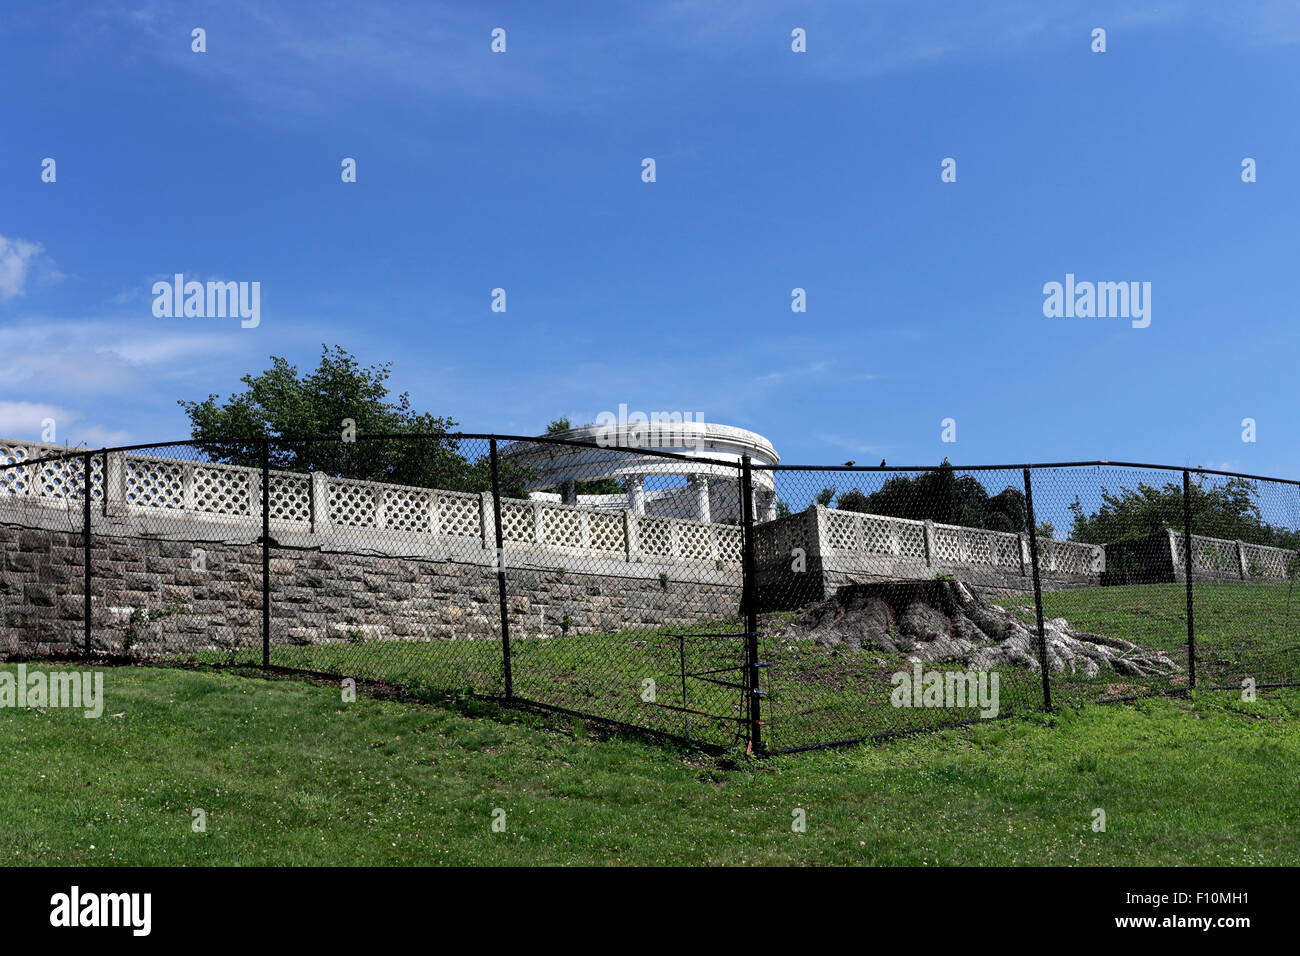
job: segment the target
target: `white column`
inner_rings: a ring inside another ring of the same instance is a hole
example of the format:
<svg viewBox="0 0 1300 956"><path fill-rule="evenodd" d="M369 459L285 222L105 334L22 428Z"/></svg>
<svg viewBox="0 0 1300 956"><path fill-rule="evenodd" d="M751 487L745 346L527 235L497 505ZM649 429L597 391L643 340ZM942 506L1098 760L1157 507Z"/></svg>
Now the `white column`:
<svg viewBox="0 0 1300 956"><path fill-rule="evenodd" d="M628 563L640 561L639 519L636 513L631 510L623 510L625 537L625 545L626 551L625 558Z"/></svg>
<svg viewBox="0 0 1300 956"><path fill-rule="evenodd" d="M495 524L496 520L494 508L494 500L491 492L480 492L479 497L480 528L482 545L484 550L495 550Z"/></svg>
<svg viewBox="0 0 1300 956"><path fill-rule="evenodd" d="M103 477L104 482L103 493L104 514L111 517L125 515L128 507L127 490L127 481L125 453L115 452L107 455L106 471Z"/></svg>
<svg viewBox="0 0 1300 956"><path fill-rule="evenodd" d="M182 467L182 509L193 513L195 506L195 466L193 462L183 462Z"/></svg>
<svg viewBox="0 0 1300 956"><path fill-rule="evenodd" d="M645 515L644 475L626 476L625 481L627 489L629 509L637 515Z"/></svg>
<svg viewBox="0 0 1300 956"><path fill-rule="evenodd" d="M693 487L695 516L697 520L704 522L711 522L709 491L709 480L707 476L692 476L689 481Z"/></svg>
<svg viewBox="0 0 1300 956"><path fill-rule="evenodd" d="M320 471L313 471L311 475L310 493L311 497L311 508L312 532L316 534L325 534L331 530L328 493L327 474Z"/></svg>

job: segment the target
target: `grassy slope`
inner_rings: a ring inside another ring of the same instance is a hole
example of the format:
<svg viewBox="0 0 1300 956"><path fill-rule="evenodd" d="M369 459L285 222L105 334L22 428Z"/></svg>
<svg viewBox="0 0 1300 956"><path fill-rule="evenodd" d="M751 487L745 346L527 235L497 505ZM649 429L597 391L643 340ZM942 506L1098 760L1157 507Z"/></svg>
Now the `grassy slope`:
<svg viewBox="0 0 1300 956"><path fill-rule="evenodd" d="M760 643L760 658L774 665L763 673L769 744L780 749L955 722L975 715L934 709L898 709L890 705L891 674L911 669L905 654L825 649L810 641L788 641L765 634ZM686 715L642 701L643 680L655 680L660 704L683 705L677 627L543 639L516 638L513 642L514 693L529 699L680 735L686 733ZM1198 674L1201 684L1239 686L1243 675L1262 683L1300 680L1300 607L1287 584L1196 584ZM273 663L332 673L370 677L410 685L501 694L501 645L496 641L376 642L273 648ZM1043 593L1046 617L1065 617L1074 628L1125 638L1144 647L1164 649L1181 666L1186 662L1186 593L1183 584L1159 584ZM1186 674L1134 680L1105 671L1090 680L1079 674L1053 674L1053 696L1059 704L1185 688ZM687 673L711 672L714 679L735 682L743 673L733 667L745 657L741 637L688 638L685 647ZM1035 671L1004 667L999 674L1002 713L1021 713L1042 708L1041 676ZM741 693L695 677L686 677L686 706L717 717L740 716ZM736 720L709 719L691 716L692 738L726 746L740 729ZM741 625L733 620L699 627L703 632L736 631ZM1032 607L1032 593L1003 600L1008 606ZM260 661L260 649L237 652L243 662ZM208 661L224 660L226 655L213 652L201 656Z"/></svg>
<svg viewBox="0 0 1300 956"><path fill-rule="evenodd" d="M1252 676L1259 682L1300 681L1300 590L1286 583L1214 584L1197 582L1193 588L1198 681L1238 685L1242 676ZM1066 618L1074 628L1125 638L1142 646L1166 649L1174 660L1186 661L1186 586L1182 584L1156 584L1055 592L1043 594L1045 616Z"/></svg>
<svg viewBox="0 0 1300 956"><path fill-rule="evenodd" d="M528 715L491 715L490 719L441 708L366 699L344 705L333 688L229 674L161 669L108 670L106 715L97 721L63 710L0 712L0 859L9 864L183 864L669 863L1114 864L1294 864L1300 861L1300 807L1293 797L1294 773L1300 762L1300 692L1290 690L1250 705L1221 693L1002 721L967 729L737 766L624 738L599 741ZM493 833L489 815L495 806L507 810L507 832ZM208 811L207 833L190 831L192 807ZM791 810L807 810L807 833L791 833ZM1094 807L1107 811L1107 832L1091 832Z"/></svg>

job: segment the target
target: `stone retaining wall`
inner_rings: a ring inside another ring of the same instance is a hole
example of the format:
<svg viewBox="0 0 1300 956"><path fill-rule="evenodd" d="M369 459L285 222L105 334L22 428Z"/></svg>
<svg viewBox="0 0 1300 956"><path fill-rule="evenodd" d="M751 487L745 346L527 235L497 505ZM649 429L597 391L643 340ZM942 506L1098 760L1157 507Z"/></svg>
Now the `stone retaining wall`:
<svg viewBox="0 0 1300 956"><path fill-rule="evenodd" d="M274 546L270 551L271 637L274 645L376 640L454 640L499 639L500 619L496 565L482 561L383 556ZM259 542L193 541L96 534L92 544L92 642L96 649L152 653L261 646L262 556ZM548 567L513 567L507 551L507 600L513 638L599 633L639 627L687 626L736 616L741 592L738 572L622 575ZM83 540L80 532L0 526L0 653L46 653L81 648L84 637L84 581Z"/></svg>

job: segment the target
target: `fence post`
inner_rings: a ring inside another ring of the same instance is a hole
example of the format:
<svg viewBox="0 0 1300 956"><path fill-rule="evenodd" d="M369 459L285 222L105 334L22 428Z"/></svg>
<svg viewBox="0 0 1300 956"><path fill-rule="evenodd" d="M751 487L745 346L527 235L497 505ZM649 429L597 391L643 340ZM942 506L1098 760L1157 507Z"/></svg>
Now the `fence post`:
<svg viewBox="0 0 1300 956"><path fill-rule="evenodd" d="M1042 684L1044 708L1048 712L1052 711L1051 692L1041 595L1040 572L1035 518L1033 505L1030 469L1026 466L1023 470L1032 571L1039 649L1040 668L1042 675Z"/></svg>
<svg viewBox="0 0 1300 956"><path fill-rule="evenodd" d="M497 577L502 637L505 697L510 700L513 696L512 673L506 581L504 564L502 516L496 437L490 438L490 460L492 480L492 492L495 532Z"/></svg>
<svg viewBox="0 0 1300 956"><path fill-rule="evenodd" d="M742 575L742 603L744 608L746 632L746 664L747 678L744 683L747 687L750 741L751 749L758 754L762 752L759 668L757 632L757 594L753 535L754 529L751 458L747 453L742 458L741 491L741 507L743 534Z"/></svg>
<svg viewBox="0 0 1300 956"><path fill-rule="evenodd" d="M261 490L262 534L262 667L269 668L270 632L270 567L269 550L270 544L269 521L269 438L264 437L261 443Z"/></svg>
<svg viewBox="0 0 1300 956"><path fill-rule="evenodd" d="M1184 557L1186 587L1187 633L1189 689L1194 688L1196 680L1195 665L1193 580L1193 566L1192 523L1190 497L1190 471L1184 468L1183 475Z"/></svg>
<svg viewBox="0 0 1300 956"><path fill-rule="evenodd" d="M92 578L92 532L91 527L92 455L88 453L83 458L83 502L84 602L83 612L84 618L84 652L89 655L92 645L92 600L91 596Z"/></svg>

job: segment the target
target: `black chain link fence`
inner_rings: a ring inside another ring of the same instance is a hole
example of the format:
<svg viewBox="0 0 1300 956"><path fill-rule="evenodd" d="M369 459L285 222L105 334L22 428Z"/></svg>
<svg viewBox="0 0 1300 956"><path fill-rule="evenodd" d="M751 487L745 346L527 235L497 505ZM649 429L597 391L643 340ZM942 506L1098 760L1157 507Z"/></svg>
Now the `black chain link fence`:
<svg viewBox="0 0 1300 956"><path fill-rule="evenodd" d="M1300 484L1289 481L1147 465L1090 464L919 469L759 465L703 450L693 455L564 439L481 435L345 436L191 443L73 452L21 443L0 443L0 650L9 657L91 654L260 666L382 681L419 691L478 695L592 717L706 745L777 753L1054 707L1208 688L1244 693L1300 682Z"/></svg>

